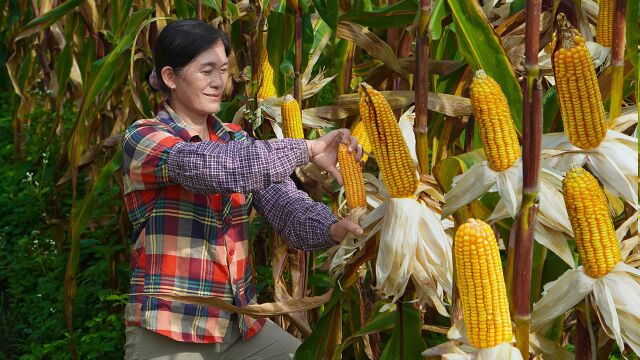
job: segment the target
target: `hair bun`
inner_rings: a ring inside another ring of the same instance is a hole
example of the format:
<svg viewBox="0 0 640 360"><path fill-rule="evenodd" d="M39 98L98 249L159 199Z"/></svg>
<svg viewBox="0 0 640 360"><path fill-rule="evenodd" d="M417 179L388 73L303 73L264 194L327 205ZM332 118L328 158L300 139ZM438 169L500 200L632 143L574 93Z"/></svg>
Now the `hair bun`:
<svg viewBox="0 0 640 360"><path fill-rule="evenodd" d="M152 88L157 91L160 91L161 89L157 75L155 67L154 67L150 75L149 76L149 83Z"/></svg>

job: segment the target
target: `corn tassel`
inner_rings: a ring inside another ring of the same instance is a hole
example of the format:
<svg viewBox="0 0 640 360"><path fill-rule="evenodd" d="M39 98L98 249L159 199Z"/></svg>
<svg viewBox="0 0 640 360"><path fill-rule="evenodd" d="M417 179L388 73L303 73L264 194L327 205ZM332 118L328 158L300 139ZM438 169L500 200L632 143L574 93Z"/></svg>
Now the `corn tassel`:
<svg viewBox="0 0 640 360"><path fill-rule="evenodd" d="M599 3L599 8L596 31L596 41L600 44L606 47L612 47L613 29L613 21L615 9L615 0L601 0Z"/></svg>
<svg viewBox="0 0 640 360"><path fill-rule="evenodd" d="M365 83L361 83L359 88L360 100L359 106L361 119L364 123L368 137L371 141L374 153L384 181L392 198L403 198L412 197L417 189L417 183L416 170L407 145L403 137L393 111L383 95Z"/></svg>
<svg viewBox="0 0 640 360"><path fill-rule="evenodd" d="M473 112L478 125L486 157L491 168L496 171L503 171L509 168L522 155L516 132L505 95L496 81L486 74L483 70L478 70L470 86L470 95Z"/></svg>
<svg viewBox="0 0 640 360"><path fill-rule="evenodd" d="M304 139L304 134L302 125L301 112L300 108L297 101L291 95L287 95L281 105L282 122L283 131L285 138Z"/></svg>
<svg viewBox="0 0 640 360"><path fill-rule="evenodd" d="M355 152L348 152L348 145L341 143L338 149L338 159L341 175L342 175L347 203L350 209L354 209L367 206L365 189L364 188L364 179L361 166L355 159Z"/></svg>
<svg viewBox="0 0 640 360"><path fill-rule="evenodd" d="M263 99L276 95L276 90L273 83L274 79L274 72L268 60L268 56L266 50L262 55L260 59L260 66L259 87L257 95L258 98Z"/></svg>
<svg viewBox="0 0 640 360"><path fill-rule="evenodd" d="M460 292L461 304L468 337L473 346L480 349L493 347L502 343L510 343L512 338L512 328L507 297L500 256L495 236L490 226L480 220L470 219L460 226L455 235L454 245L457 286Z"/></svg>
<svg viewBox="0 0 640 360"><path fill-rule="evenodd" d="M364 151L371 154L372 148L371 142L366 132L365 125L363 121L358 121L353 128L351 135L355 137L360 145L361 145ZM369 156L365 153L363 153L361 161L365 164Z"/></svg>
<svg viewBox="0 0 640 360"><path fill-rule="evenodd" d="M583 149L590 149L598 146L606 136L607 128L604 109L595 71L590 54L581 35L571 26L563 13L557 16L558 30L553 42L553 68L562 115L565 133L572 144Z"/></svg>
<svg viewBox="0 0 640 360"><path fill-rule="evenodd" d="M605 195L595 178L587 170L573 165L567 172L563 182L564 199L569 217L573 230L580 259L584 267L585 273L592 277L599 278L610 272L621 259L621 253L620 248L609 212Z"/></svg>

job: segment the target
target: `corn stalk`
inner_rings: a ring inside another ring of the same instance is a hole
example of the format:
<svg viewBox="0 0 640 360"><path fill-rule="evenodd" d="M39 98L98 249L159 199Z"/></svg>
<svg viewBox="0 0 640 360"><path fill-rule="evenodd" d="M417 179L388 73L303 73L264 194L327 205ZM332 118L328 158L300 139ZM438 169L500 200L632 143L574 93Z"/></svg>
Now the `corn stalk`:
<svg viewBox="0 0 640 360"><path fill-rule="evenodd" d="M431 0L421 0L421 4L419 24L416 30L415 84L415 115L414 132L416 136L416 149L418 160L419 170L422 175L429 175L429 147L427 131L428 129L428 106L429 62L429 24L431 5Z"/></svg>
<svg viewBox="0 0 640 360"><path fill-rule="evenodd" d="M526 14L525 41L525 68L527 72L521 83L523 98L523 168L522 204L515 224L516 228L514 233L516 237L515 246L513 297L514 305L514 319L516 326L516 345L524 358L529 358L530 308L531 280L534 230L538 205L538 176L540 165L540 159L542 128L542 89L539 77L538 59L541 0L532 0L527 3Z"/></svg>
<svg viewBox="0 0 640 360"><path fill-rule="evenodd" d="M612 55L611 64L612 71L611 78L611 94L609 119L612 120L616 118L620 115L621 111L623 96L624 70L625 28L626 30L626 0L616 0L613 24Z"/></svg>

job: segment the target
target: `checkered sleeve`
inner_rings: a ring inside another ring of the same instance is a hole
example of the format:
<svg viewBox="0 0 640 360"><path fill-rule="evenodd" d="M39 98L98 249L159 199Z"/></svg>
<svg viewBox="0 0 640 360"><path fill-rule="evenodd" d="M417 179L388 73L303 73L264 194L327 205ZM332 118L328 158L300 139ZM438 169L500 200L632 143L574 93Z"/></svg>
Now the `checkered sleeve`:
<svg viewBox="0 0 640 360"><path fill-rule="evenodd" d="M167 128L147 120L142 120L133 124L126 130L122 144L123 154L123 164L122 171L125 176L123 177L125 194L138 190L152 189L164 186L171 183L168 173L167 160L174 145L182 141L182 140L172 134Z"/></svg>
<svg viewBox="0 0 640 360"><path fill-rule="evenodd" d="M330 235L330 227L338 220L326 205L312 200L304 191L298 190L292 180L288 180L282 183L274 184L263 190L254 192L254 206L267 220L274 228L280 234L296 249L308 251L324 249L337 244Z"/></svg>
<svg viewBox="0 0 640 360"><path fill-rule="evenodd" d="M303 139L284 139L280 140L235 141L224 144L213 142L200 142L192 143L182 142L174 146L168 157L169 176L171 180L180 184L186 189L195 193L247 193L267 188L273 184L285 181L297 166L305 164L309 161L308 152L306 144Z"/></svg>

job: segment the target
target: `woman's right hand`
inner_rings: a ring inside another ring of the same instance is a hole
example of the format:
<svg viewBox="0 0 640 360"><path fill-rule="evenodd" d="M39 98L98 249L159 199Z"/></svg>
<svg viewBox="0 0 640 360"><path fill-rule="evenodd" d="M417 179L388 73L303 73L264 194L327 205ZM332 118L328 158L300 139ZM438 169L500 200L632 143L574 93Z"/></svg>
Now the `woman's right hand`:
<svg viewBox="0 0 640 360"><path fill-rule="evenodd" d="M335 177L339 184L343 184L342 177L337 167L337 157L338 145L341 143L349 144L349 151L356 151L356 161L360 162L362 155L362 146L358 143L356 138L350 135L349 129L338 129L332 131L317 139L313 140L306 140L309 153L310 162L314 163Z"/></svg>

